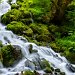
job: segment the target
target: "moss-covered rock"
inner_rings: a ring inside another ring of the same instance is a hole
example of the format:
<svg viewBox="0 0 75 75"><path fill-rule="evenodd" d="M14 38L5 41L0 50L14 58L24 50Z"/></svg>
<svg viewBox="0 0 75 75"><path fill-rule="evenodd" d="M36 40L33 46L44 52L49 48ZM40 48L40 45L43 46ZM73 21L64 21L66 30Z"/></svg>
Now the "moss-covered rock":
<svg viewBox="0 0 75 75"><path fill-rule="evenodd" d="M41 34L43 35L37 35L36 38L37 41L42 42L40 41L46 42L50 42L55 40L54 36L50 35L45 35Z"/></svg>
<svg viewBox="0 0 75 75"><path fill-rule="evenodd" d="M29 70L26 70L23 75L35 75L35 73Z"/></svg>
<svg viewBox="0 0 75 75"><path fill-rule="evenodd" d="M11 10L7 13L2 16L2 21L1 19L2 23L7 24L8 24L13 21L19 21L21 19L22 15L22 13L17 9L13 9Z"/></svg>
<svg viewBox="0 0 75 75"><path fill-rule="evenodd" d="M42 59L40 64L42 69L45 69L47 67L51 69L51 65L50 64L47 60L43 59L43 61Z"/></svg>
<svg viewBox="0 0 75 75"><path fill-rule="evenodd" d="M22 57L22 55L21 50L17 50L13 47L10 45L6 45L8 46L5 46L1 48L3 60L3 65L7 67L12 66L15 62L19 61Z"/></svg>
<svg viewBox="0 0 75 75"><path fill-rule="evenodd" d="M50 34L48 30L48 29L47 25L42 24L33 23L29 25L31 26L30 27L33 31L35 35L36 33L39 34L48 34L46 35Z"/></svg>
<svg viewBox="0 0 75 75"><path fill-rule="evenodd" d="M33 35L31 34L33 33L31 29L29 29L29 28L26 24L25 26L22 22L18 22L15 21L11 22L11 23L7 25L7 29L10 30L11 30L15 33L18 34L22 34L26 31L27 36L29 34ZM30 33L30 31L31 31L31 32Z"/></svg>

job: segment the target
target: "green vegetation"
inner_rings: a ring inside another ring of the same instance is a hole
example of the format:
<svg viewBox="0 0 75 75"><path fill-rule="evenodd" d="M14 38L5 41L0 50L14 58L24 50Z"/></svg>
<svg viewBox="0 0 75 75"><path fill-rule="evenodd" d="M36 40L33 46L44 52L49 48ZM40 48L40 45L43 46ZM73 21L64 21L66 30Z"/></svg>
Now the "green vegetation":
<svg viewBox="0 0 75 75"><path fill-rule="evenodd" d="M12 4L11 6L11 10L2 16L2 22L7 25L7 29L10 30L11 30L15 33L19 35L23 36L28 39L28 41L36 43L36 44L46 46L47 44L52 47L53 51L54 49L55 51L60 53L60 54L65 56L71 63L75 63L75 58L74 60L75 54L75 1L73 0L60 0L62 1L57 0L53 1L55 0L40 0L42 1L38 0L17 0L17 4ZM29 49L30 53L32 52L32 49Z"/></svg>

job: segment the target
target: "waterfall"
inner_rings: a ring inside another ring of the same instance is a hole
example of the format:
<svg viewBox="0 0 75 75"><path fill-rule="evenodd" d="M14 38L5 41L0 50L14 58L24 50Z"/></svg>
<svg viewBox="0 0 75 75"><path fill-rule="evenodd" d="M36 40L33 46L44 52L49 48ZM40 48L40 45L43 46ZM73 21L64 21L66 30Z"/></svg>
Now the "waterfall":
<svg viewBox="0 0 75 75"><path fill-rule="evenodd" d="M46 59L50 64L51 62L51 65L55 68L59 68L61 71L66 73L66 75L75 75L75 70L72 66L66 59L65 57L61 56L60 55L60 54L55 52L50 48L45 47L41 46L37 46L36 44L28 42L26 39L21 36L19 36L15 35L12 31L9 31L5 29L6 25L5 27L1 22L0 25L0 42L1 40L3 45L8 45L10 41L11 46L12 45L15 46L19 46L21 49L23 56L22 60L21 60L16 64L12 67L6 68L2 67L2 63L0 61L0 75L15 75L16 73L20 73L21 71L30 70L37 70L38 72L42 72L43 74L43 71L41 71L40 62L41 60ZM1 16L7 12L12 8L10 6L7 2L7 0L4 0L0 5L0 16ZM38 52L36 52L30 53L29 50L29 45L32 45L32 49L36 51ZM17 0L12 0L11 4L12 3L15 3L16 1ZM3 39L6 37L8 39ZM74 71L73 73L71 70L71 69Z"/></svg>

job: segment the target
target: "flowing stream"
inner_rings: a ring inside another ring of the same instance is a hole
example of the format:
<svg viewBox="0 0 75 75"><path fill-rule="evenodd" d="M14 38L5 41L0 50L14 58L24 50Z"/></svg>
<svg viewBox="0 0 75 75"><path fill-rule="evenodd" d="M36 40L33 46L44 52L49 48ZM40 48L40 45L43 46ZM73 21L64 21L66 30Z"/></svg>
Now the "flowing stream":
<svg viewBox="0 0 75 75"><path fill-rule="evenodd" d="M41 74L45 73L41 70L40 64L39 66L39 61L43 60L44 59L45 59L50 62L53 67L55 68L59 68L61 71L66 73L66 75L75 75L75 68L67 61L65 57L61 56L60 55L59 53L55 53L51 48L41 46L37 46L36 44L28 42L26 39L20 36L15 35L12 31L9 31L5 29L6 25L5 27L0 21L0 42L1 40L3 45L8 45L10 41L11 46L12 45L15 45L20 47L22 52L23 56L22 60L21 60L16 64L12 67L6 68L4 68L1 61L0 62L0 75L16 75L14 74L19 73L19 75L21 71L28 70L28 69L31 70L36 70ZM0 17L7 12L9 12L7 11L12 8L11 7L7 2L9 0L4 0L4 2L3 0L1 4L0 2ZM33 48L33 50L37 50L37 52L33 53L30 54L29 51L29 45L32 44ZM12 2L10 3L15 3L16 1L17 0L12 0ZM34 62L38 64L36 66L32 63ZM4 38L6 37L7 39Z"/></svg>

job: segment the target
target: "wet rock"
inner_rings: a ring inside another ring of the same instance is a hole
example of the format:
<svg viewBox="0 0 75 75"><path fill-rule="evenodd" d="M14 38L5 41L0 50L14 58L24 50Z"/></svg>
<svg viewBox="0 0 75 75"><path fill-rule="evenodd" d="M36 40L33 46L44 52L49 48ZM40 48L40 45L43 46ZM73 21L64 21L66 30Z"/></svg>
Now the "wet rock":
<svg viewBox="0 0 75 75"><path fill-rule="evenodd" d="M29 46L29 52L32 53L39 52L36 50L31 48L33 48L32 44L31 43Z"/></svg>
<svg viewBox="0 0 75 75"><path fill-rule="evenodd" d="M48 67L47 67L43 70L47 73L51 73L52 75L52 70Z"/></svg>
<svg viewBox="0 0 75 75"><path fill-rule="evenodd" d="M60 69L55 69L55 72L60 72Z"/></svg>
<svg viewBox="0 0 75 75"><path fill-rule="evenodd" d="M11 43L9 39L7 37L3 37L5 38L3 39L9 43Z"/></svg>
<svg viewBox="0 0 75 75"><path fill-rule="evenodd" d="M51 70L54 71L54 69L55 68L51 67Z"/></svg>
<svg viewBox="0 0 75 75"><path fill-rule="evenodd" d="M60 75L65 75L65 73L64 72L60 72Z"/></svg>
<svg viewBox="0 0 75 75"><path fill-rule="evenodd" d="M51 69L51 67L48 61L44 59L42 60L41 60L40 64L42 69L48 68L47 67Z"/></svg>
<svg viewBox="0 0 75 75"><path fill-rule="evenodd" d="M16 45L14 45L13 48L14 48L13 53L15 59L20 60L22 57L23 56L21 50L20 46Z"/></svg>
<svg viewBox="0 0 75 75"><path fill-rule="evenodd" d="M70 71L75 72L75 67L74 67L70 64L66 64L66 66Z"/></svg>
<svg viewBox="0 0 75 75"><path fill-rule="evenodd" d="M29 46L29 52L32 53L32 49L33 47L31 43Z"/></svg>
<svg viewBox="0 0 75 75"><path fill-rule="evenodd" d="M35 70L35 64L31 61L27 59L25 63L25 66L31 68L29 69Z"/></svg>
<svg viewBox="0 0 75 75"><path fill-rule="evenodd" d="M35 69L34 71L35 75L40 75Z"/></svg>
<svg viewBox="0 0 75 75"><path fill-rule="evenodd" d="M19 75L19 73L14 74L17 75Z"/></svg>
<svg viewBox="0 0 75 75"><path fill-rule="evenodd" d="M58 73L56 72L53 74L58 75Z"/></svg>
<svg viewBox="0 0 75 75"><path fill-rule="evenodd" d="M27 39L21 36L18 36L18 39L22 40L24 42L28 42Z"/></svg>

